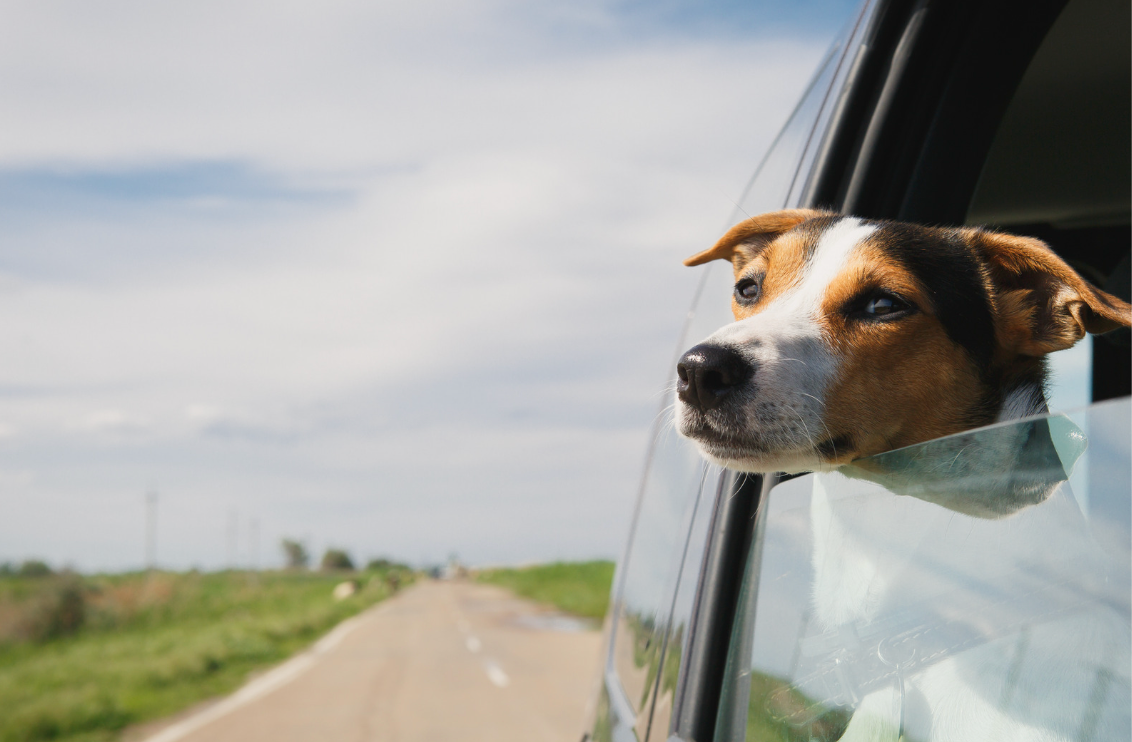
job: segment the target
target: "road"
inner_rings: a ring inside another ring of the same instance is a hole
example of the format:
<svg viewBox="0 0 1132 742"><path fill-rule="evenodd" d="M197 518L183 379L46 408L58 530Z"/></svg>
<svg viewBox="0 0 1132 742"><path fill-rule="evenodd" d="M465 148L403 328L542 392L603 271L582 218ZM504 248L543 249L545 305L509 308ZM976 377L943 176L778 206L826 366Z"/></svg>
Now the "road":
<svg viewBox="0 0 1132 742"><path fill-rule="evenodd" d="M311 650L250 683L234 695L149 737L149 742L423 742L455 740L577 742L599 671L600 635L595 629L579 630L578 623L496 588L472 583L427 581L413 586L333 631Z"/></svg>

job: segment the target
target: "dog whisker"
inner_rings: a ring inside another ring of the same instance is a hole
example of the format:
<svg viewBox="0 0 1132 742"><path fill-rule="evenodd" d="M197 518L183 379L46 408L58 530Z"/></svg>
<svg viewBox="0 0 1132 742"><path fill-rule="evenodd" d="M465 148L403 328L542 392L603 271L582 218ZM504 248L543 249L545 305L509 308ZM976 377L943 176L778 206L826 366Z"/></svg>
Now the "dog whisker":
<svg viewBox="0 0 1132 742"><path fill-rule="evenodd" d="M824 402L813 395L803 392L799 392L804 396L812 399L819 404L824 407L826 406Z"/></svg>

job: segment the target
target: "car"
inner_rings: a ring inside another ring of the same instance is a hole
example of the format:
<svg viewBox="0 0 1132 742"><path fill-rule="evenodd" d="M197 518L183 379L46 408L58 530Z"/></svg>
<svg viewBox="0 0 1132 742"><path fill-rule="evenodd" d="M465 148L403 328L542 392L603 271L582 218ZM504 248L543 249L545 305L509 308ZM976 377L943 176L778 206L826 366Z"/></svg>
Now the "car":
<svg viewBox="0 0 1132 742"><path fill-rule="evenodd" d="M979 713L995 715L999 739L1020 723L1056 739L1129 739L1132 735L1128 646L1132 630L1132 540L1129 335L1122 331L1090 339L1050 358L1061 385L1053 391L1050 415L993 426L873 457L871 468L906 472L901 484L839 472L796 475L736 473L708 463L660 417L654 430L626 549L618 563L606 625L601 683L583 740L836 740L857 717L878 712L890 729L875 738L949 738L938 730ZM787 123L756 170L733 219L784 208L821 207L852 215L943 225L991 225L1044 240L1091 282L1128 301L1132 145L1129 4L1124 0L953 0L866 0L831 47ZM688 274L698 297L676 343L680 353L730 320L730 266L715 263ZM973 516L950 498L1006 482L1028 482L1039 495L999 518ZM818 619L823 581L853 579L877 593L866 616L850 611L836 627ZM915 687L947 668L963 680L966 695L932 719ZM993 451L1020 437L1047 441L1045 458L965 459L963 451Z"/></svg>

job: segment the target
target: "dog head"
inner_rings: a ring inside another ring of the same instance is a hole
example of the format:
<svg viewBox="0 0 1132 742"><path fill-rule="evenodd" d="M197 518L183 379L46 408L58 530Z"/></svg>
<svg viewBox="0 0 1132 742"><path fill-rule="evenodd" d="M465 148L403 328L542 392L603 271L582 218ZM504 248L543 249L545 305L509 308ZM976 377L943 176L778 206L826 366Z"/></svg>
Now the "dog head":
<svg viewBox="0 0 1132 742"><path fill-rule="evenodd" d="M736 319L685 353L678 364L677 428L717 464L745 471L795 471L832 468L848 461L988 424L1010 407L1029 408L1017 395L1040 395L1044 354L1072 346L1087 332L1101 333L1132 324L1130 304L1090 286L1039 240L970 228L947 229L846 217L814 210L787 210L753 217L735 226L711 248L684 261L689 267L715 260L730 260L735 278L732 308Z"/></svg>

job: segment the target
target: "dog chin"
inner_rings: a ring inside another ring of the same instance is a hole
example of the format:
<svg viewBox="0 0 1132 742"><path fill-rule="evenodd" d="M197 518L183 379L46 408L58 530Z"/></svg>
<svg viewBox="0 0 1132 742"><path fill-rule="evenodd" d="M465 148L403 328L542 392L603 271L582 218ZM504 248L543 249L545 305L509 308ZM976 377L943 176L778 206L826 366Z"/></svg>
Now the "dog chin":
<svg viewBox="0 0 1132 742"><path fill-rule="evenodd" d="M768 437L765 431L774 428L773 424L760 428L751 429L733 418L733 414L709 416L691 409L678 400L676 409L677 429L681 436L694 442L702 455L712 463L731 470L753 473L778 472L793 473L830 470L836 467L824 459L808 441L794 441L794 445L790 445L791 434L784 430Z"/></svg>
<svg viewBox="0 0 1132 742"><path fill-rule="evenodd" d="M680 434L694 443L705 458L718 466L737 471L752 473L779 472L793 473L833 469L832 465L824 461L812 448L778 449L760 446L756 441L739 442L712 440L719 434L705 426L697 428L693 425L683 424L679 426Z"/></svg>
<svg viewBox="0 0 1132 742"><path fill-rule="evenodd" d="M832 470L835 466L821 460L815 452L808 450L804 451L796 450L791 451L747 452L732 450L722 451L711 445L698 441L694 441L703 456L717 466L736 471L750 473L758 473L781 472L790 474L806 472Z"/></svg>

